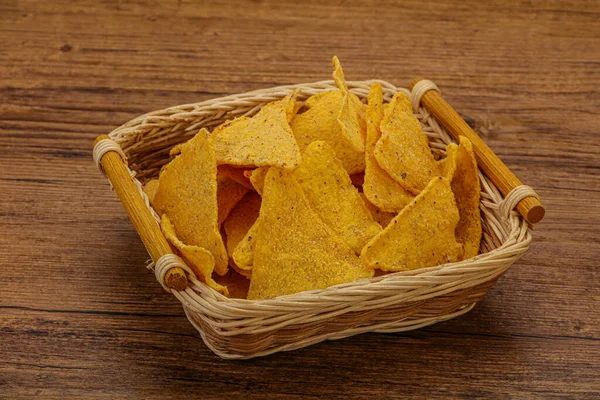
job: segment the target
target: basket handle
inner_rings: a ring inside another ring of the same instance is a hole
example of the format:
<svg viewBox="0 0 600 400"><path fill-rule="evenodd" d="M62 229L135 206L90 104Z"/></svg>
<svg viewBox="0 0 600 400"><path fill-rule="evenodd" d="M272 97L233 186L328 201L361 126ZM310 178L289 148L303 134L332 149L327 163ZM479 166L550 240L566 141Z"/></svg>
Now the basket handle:
<svg viewBox="0 0 600 400"><path fill-rule="evenodd" d="M99 161L105 174L106 174L150 255L155 263L159 263L159 260L169 260L173 252L146 204L131 175L117 144L114 148L110 148L101 155ZM172 289L180 291L186 289L188 282L184 270L177 266L172 266L166 272L163 279L166 286ZM94 141L94 146L103 141L110 140L109 136L101 135Z"/></svg>
<svg viewBox="0 0 600 400"><path fill-rule="evenodd" d="M520 197L517 206L517 210L529 223L534 224L542 220L545 214L545 208L532 190L518 190L527 188L487 145L441 95L438 88L431 81L418 78L411 83L411 95L413 102L413 107L418 109L419 103L440 122L457 142L461 135L466 137L472 142L475 155L478 163L481 168L506 198L516 196Z"/></svg>

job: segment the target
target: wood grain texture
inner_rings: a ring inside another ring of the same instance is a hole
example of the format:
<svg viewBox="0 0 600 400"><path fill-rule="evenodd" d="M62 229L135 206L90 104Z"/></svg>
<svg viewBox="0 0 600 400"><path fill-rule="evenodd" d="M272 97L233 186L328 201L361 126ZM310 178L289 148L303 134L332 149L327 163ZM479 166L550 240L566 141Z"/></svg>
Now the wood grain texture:
<svg viewBox="0 0 600 400"><path fill-rule="evenodd" d="M599 398L600 329L600 149L598 127L600 103L600 5L593 1L452 1L428 2L306 1L199 2L146 0L131 1L0 1L0 283L0 398L151 398L180 397L268 399L283 398ZM121 204L91 160L92 139L147 111L270 86L327 79L332 54L340 56L348 80L378 77L406 87L418 75L436 81L444 96L513 171L540 194L548 213L536 228L532 250L507 273L472 312L457 319L405 334L367 334L248 362L221 361L207 349L185 317L179 303L162 289L144 265L148 257Z"/></svg>

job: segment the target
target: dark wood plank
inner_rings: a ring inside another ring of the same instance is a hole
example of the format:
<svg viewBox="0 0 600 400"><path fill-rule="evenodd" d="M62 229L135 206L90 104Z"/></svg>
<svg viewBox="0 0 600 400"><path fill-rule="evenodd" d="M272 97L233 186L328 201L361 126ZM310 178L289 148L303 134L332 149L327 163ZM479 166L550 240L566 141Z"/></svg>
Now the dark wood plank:
<svg viewBox="0 0 600 400"><path fill-rule="evenodd" d="M57 1L11 1L0 3L0 227L0 398L86 398L243 397L251 399L290 398L598 398L600 391L600 314L599 259L600 251L600 146L597 142L600 99L600 6L594 1L390 2L243 2L131 1ZM472 312L454 320L405 334L368 334L256 360L239 362L221 361L206 348L173 297L164 292L144 265L148 257L117 199L91 161L92 139L147 111L275 85L328 79L332 54L341 58L348 79L382 78L406 87L416 75L433 79L453 105L523 181L539 190L548 213L536 229L531 251L508 272Z"/></svg>

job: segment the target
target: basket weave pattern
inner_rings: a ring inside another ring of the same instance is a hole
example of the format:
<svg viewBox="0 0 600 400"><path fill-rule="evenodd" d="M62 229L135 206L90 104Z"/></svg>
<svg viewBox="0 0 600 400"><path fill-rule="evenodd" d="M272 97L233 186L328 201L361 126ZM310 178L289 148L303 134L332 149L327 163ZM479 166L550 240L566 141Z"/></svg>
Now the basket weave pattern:
<svg viewBox="0 0 600 400"><path fill-rule="evenodd" d="M184 292L171 291L181 302L189 320L199 332L207 346L221 357L232 359L249 358L303 347L325 340L337 339L365 332L398 332L416 329L461 315L469 311L504 272L528 250L532 238L527 222L515 212L503 206L503 198L494 185L480 172L481 190L481 210L483 234L480 255L469 260L406 272L400 272L316 290L265 300L230 299L207 287L192 276L188 276L190 284ZM296 88L301 89L300 100L316 93L338 88L332 80L313 83L278 87L219 98L200 103L177 106L140 116L111 132L109 136L120 145L127 157L132 175L141 192L141 183L157 176L161 167L169 161L169 150L174 146L189 139L203 127L211 128L236 116L252 116L268 102L280 99ZM445 155L445 146L453 140L425 109L419 108L418 116L436 158ZM373 82L382 83L386 102L398 91L410 92L384 81L348 82L349 89L364 101ZM149 207L147 197L142 193Z"/></svg>

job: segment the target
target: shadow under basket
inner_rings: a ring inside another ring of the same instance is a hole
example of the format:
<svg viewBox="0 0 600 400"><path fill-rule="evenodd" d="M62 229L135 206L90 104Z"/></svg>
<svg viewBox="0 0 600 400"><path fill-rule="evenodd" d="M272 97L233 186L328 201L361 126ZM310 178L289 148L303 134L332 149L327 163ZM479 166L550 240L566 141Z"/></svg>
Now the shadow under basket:
<svg viewBox="0 0 600 400"><path fill-rule="evenodd" d="M470 311L502 274L528 250L532 239L530 227L523 217L506 205L506 201L493 183L480 170L481 196L480 205L483 233L479 255L468 260L406 272L400 272L267 300L248 300L227 298L198 281L185 265L188 283L184 290L173 290L164 284L165 268L155 270L159 282L181 302L188 318L209 348L223 359L242 359L263 356L280 351L293 350L326 340L338 339L365 332L401 332L415 329L453 318ZM252 116L268 102L282 98L296 88L301 89L300 101L316 93L337 89L333 80L314 83L284 86L214 99L199 103L178 106L150 113L134 119L110 133L110 142L127 162L123 166L137 187L134 194L144 201L153 225L160 222L142 190L142 183L157 176L161 167L169 161L169 149L191 138L203 127L211 129L228 119L238 116ZM380 80L348 82L349 89L365 102L370 86L376 82L382 83L385 101L389 102L395 93L401 91L411 95L416 113L436 158L445 155L445 146L454 140L442 126L420 103L422 96ZM175 256L175 264L183 262ZM105 164L101 153L98 158ZM531 193L524 193L519 200Z"/></svg>

